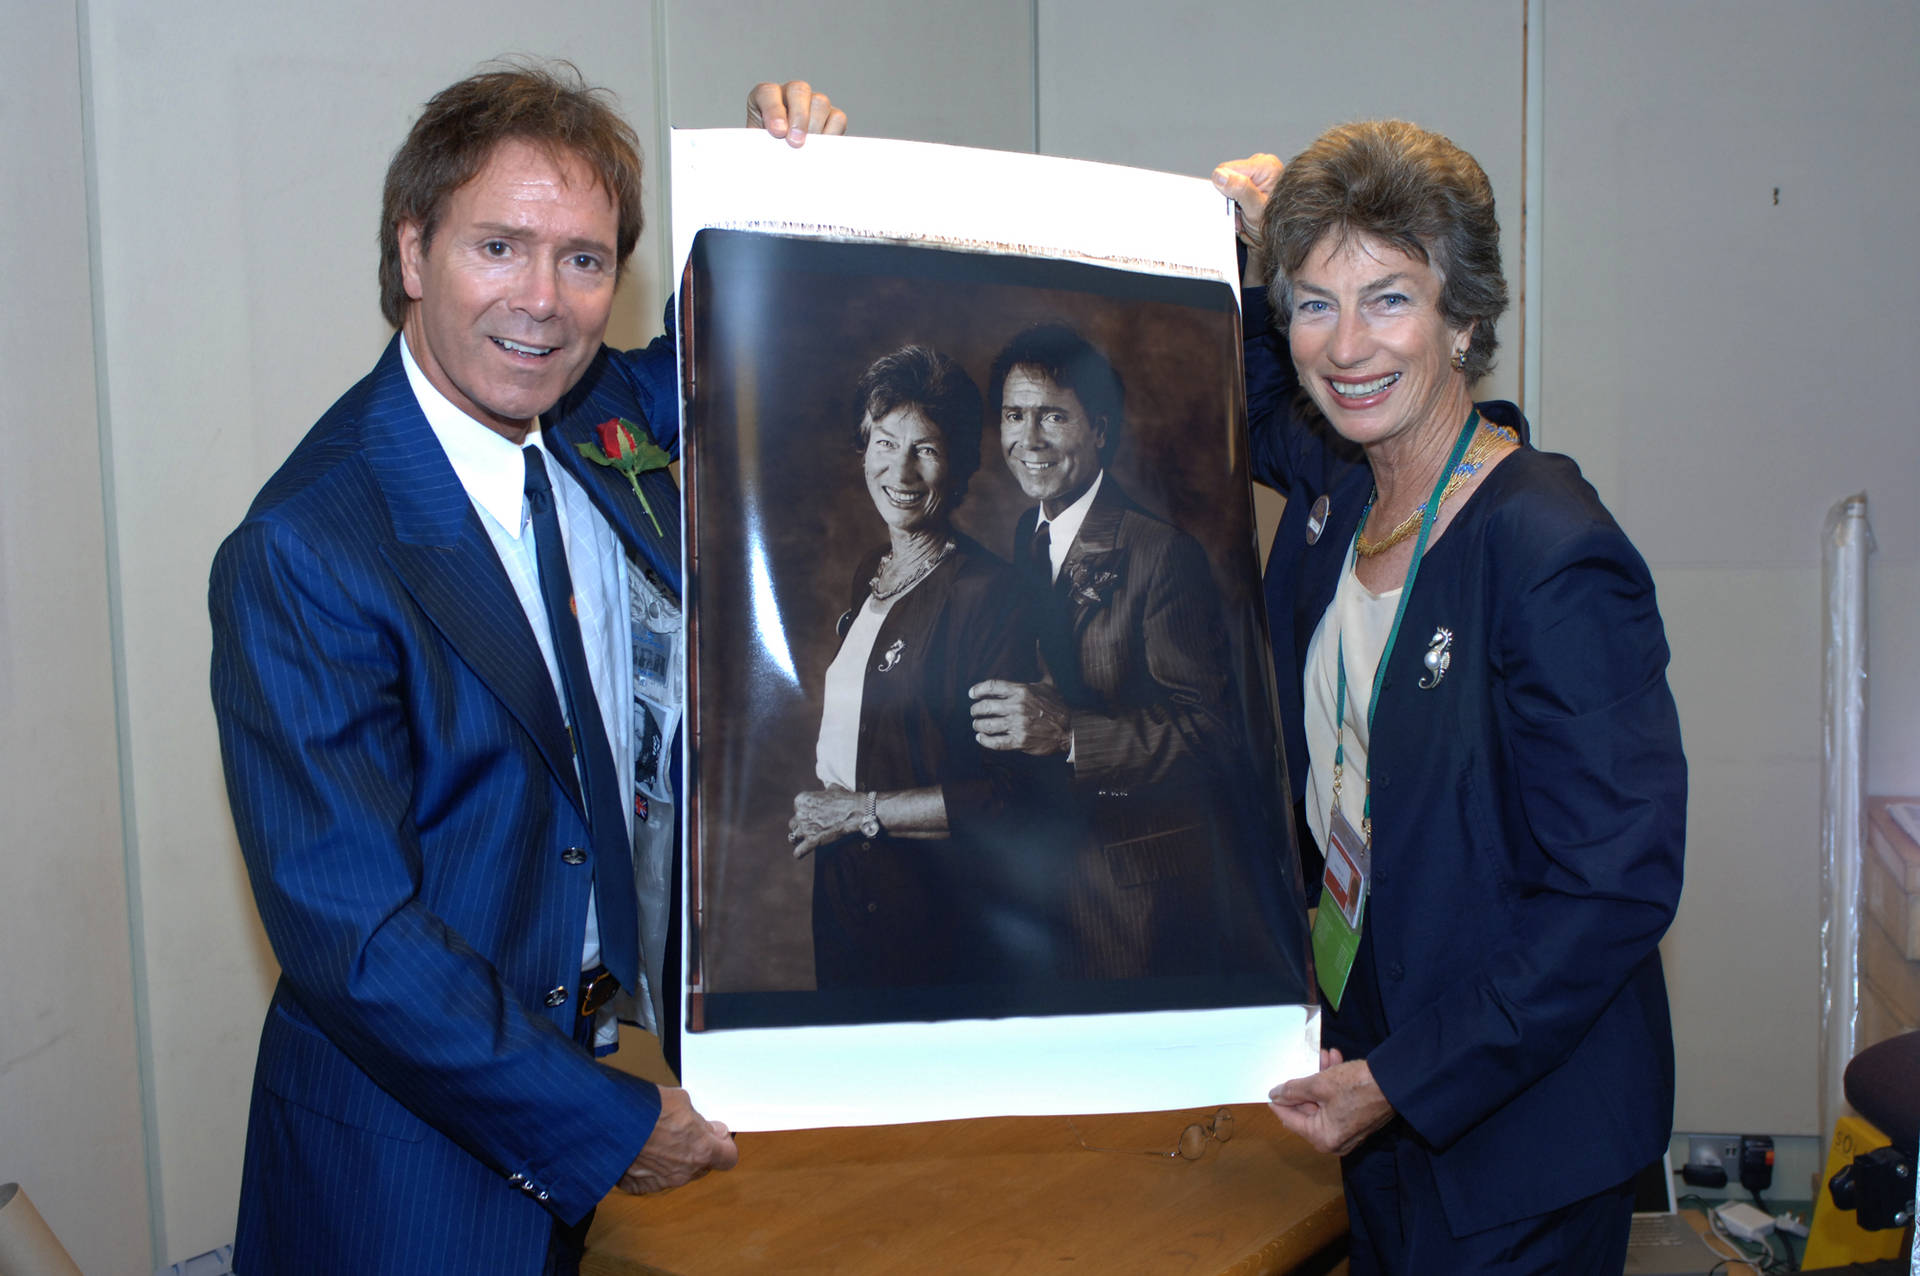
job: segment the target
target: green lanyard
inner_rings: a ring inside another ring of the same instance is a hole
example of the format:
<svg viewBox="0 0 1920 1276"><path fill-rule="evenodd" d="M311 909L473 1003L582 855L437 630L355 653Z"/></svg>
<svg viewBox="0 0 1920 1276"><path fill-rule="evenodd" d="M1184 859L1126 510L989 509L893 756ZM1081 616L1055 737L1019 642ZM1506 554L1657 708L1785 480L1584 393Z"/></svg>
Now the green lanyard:
<svg viewBox="0 0 1920 1276"><path fill-rule="evenodd" d="M1447 482L1460 465L1469 442L1481 418L1474 408L1463 426L1447 462L1440 473L1430 498L1423 510L1412 561L1407 573L1389 634L1375 671L1368 714L1369 739L1389 659L1394 648ZM1330 820L1338 812L1344 754L1346 679L1344 664L1344 635L1338 639L1337 664L1336 746ZM1361 833L1367 844L1371 845L1371 767L1374 750L1369 748ZM1355 539L1363 532L1377 495L1377 488L1363 511Z"/></svg>

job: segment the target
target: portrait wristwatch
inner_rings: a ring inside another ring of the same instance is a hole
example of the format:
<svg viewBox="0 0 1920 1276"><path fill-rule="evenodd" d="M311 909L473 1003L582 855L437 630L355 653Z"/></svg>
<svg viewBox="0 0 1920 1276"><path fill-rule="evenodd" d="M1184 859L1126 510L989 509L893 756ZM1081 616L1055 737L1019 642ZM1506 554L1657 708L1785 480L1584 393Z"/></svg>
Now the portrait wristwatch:
<svg viewBox="0 0 1920 1276"><path fill-rule="evenodd" d="M877 792L869 791L866 795L865 812L860 825L860 832L863 837L869 839L877 838L881 832L881 825L877 813Z"/></svg>

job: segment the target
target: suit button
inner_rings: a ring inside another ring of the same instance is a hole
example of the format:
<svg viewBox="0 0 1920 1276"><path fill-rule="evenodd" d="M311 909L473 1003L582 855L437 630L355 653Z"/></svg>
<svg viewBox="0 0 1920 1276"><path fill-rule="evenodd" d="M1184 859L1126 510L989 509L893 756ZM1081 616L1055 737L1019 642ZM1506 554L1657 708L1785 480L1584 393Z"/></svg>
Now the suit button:
<svg viewBox="0 0 1920 1276"><path fill-rule="evenodd" d="M877 912L878 906L876 901L869 901L866 906L866 911L870 914Z"/></svg>
<svg viewBox="0 0 1920 1276"><path fill-rule="evenodd" d="M508 1177L509 1184L518 1187L526 1182L526 1176L519 1172L515 1172Z"/></svg>
<svg viewBox="0 0 1920 1276"><path fill-rule="evenodd" d="M863 840L860 845L862 850L870 851L872 848L872 844L871 840Z"/></svg>
<svg viewBox="0 0 1920 1276"><path fill-rule="evenodd" d="M556 1008L565 1004L568 999L568 989L564 986L559 986L551 990L545 997L545 1004L549 1007Z"/></svg>
<svg viewBox="0 0 1920 1276"><path fill-rule="evenodd" d="M1383 870L1376 870L1373 877L1373 883L1376 888L1383 888L1387 884L1388 878L1387 871Z"/></svg>
<svg viewBox="0 0 1920 1276"><path fill-rule="evenodd" d="M536 1195L536 1199L542 1202L546 1202L550 1200L550 1193L546 1190L539 1190Z"/></svg>
<svg viewBox="0 0 1920 1276"><path fill-rule="evenodd" d="M587 862L587 854L582 848L570 846L563 851L561 856L563 863L572 866L578 866Z"/></svg>
<svg viewBox="0 0 1920 1276"><path fill-rule="evenodd" d="M1391 982L1399 982L1403 977L1404 971L1401 963L1395 962L1389 964L1384 973Z"/></svg>

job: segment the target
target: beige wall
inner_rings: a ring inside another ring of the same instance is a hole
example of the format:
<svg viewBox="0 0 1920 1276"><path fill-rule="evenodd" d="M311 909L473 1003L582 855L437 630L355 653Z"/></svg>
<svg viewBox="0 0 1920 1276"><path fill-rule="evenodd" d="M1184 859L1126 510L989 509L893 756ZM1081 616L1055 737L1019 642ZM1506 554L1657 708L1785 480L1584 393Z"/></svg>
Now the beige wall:
<svg viewBox="0 0 1920 1276"><path fill-rule="evenodd" d="M0 920L0 1182L19 1181L85 1271L100 1273L149 1271L146 1183L115 713L116 652L110 637L110 550L96 394L78 22L75 6L0 0L0 195L0 274L8 302L0 310L0 428L6 455L0 466Z"/></svg>
<svg viewBox="0 0 1920 1276"><path fill-rule="evenodd" d="M21 1177L55 1226L69 1233L103 1187L133 1204L72 1238L89 1271L141 1271L230 1241L254 1035L273 976L225 811L206 688L205 574L212 550L264 478L327 403L370 365L384 337L371 283L378 184L387 157L426 95L503 48L564 55L618 93L649 148L653 217L615 323L617 338L643 340L659 322L665 125L736 124L748 81L804 73L835 92L864 132L1083 156L1193 172L1254 148L1290 153L1328 122L1357 115L1404 115L1447 132L1483 159L1502 204L1510 279L1519 291L1523 165L1539 183L1534 408L1544 442L1578 457L1657 569L1695 778L1688 891L1668 949L1680 1029L1680 1126L1812 1133L1818 955L1819 517L1833 500L1865 487L1875 523L1871 764L1874 789L1920 791L1920 566L1915 556L1920 437L1900 374L1916 364L1910 233L1917 192L1906 156L1920 120L1915 9L1876 2L1589 6L1534 0L1531 69L1522 0L1348 8L1235 0L1176 12L1145 0L945 0L908 6L847 0L816 26L765 0L513 6L498 0L404 6L349 0L289 8L216 0L158 10L143 0L5 1L0 102L5 165L3 277L11 297L0 361L14 462L0 478L0 684L11 878L0 912L0 1178ZM1516 394L1523 361L1516 316L1493 392ZM1536 94L1531 134L1522 101L1530 68Z"/></svg>
<svg viewBox="0 0 1920 1276"><path fill-rule="evenodd" d="M1822 5L1734 0L1681 5L1546 5L1543 383L1539 414L1549 444L1576 455L1655 569L1674 653L1672 676L1692 768L1688 885L1666 950L1678 1026L1680 1128L1817 1134L1822 645L1821 524L1832 503L1865 489L1880 550L1870 562L1869 784L1877 791L1920 791L1919 696L1920 411L1904 382L1920 361L1920 330L1907 299L1915 290L1916 179L1908 156L1920 131L1920 7L1863 1Z"/></svg>
<svg viewBox="0 0 1920 1276"><path fill-rule="evenodd" d="M1522 5L1513 0L1454 0L1446 5L1394 4L1369 12L1347 5L1274 4L1269 0L1224 0L1189 6L1095 0L1047 0L1039 6L1039 141L1043 152L1206 176L1218 161L1264 150L1289 157L1332 124L1358 118L1406 118L1446 133L1483 162L1502 212L1503 255L1509 279L1519 282L1523 96L1524 86ZM1502 330L1505 348L1487 391L1495 396L1518 397L1518 332ZM1338 70L1351 57L1354 74Z"/></svg>

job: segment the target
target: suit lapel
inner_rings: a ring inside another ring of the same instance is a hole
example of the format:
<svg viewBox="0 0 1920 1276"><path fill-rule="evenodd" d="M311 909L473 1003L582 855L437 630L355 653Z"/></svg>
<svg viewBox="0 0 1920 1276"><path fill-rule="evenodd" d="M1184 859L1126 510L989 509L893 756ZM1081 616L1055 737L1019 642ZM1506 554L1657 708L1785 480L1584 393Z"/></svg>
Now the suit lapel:
<svg viewBox="0 0 1920 1276"><path fill-rule="evenodd" d="M647 501L644 508L624 474L586 459L578 452L578 445L597 442L596 427L608 419L623 418L647 427L635 400L617 397L608 387L618 385L619 378L599 365L542 422L549 432L548 451L577 480L625 543L670 586L676 597L682 597L681 559L682 553L681 497L679 488L665 468L639 476L640 488ZM602 365L610 356L604 350L598 358Z"/></svg>
<svg viewBox="0 0 1920 1276"><path fill-rule="evenodd" d="M1072 632L1076 644L1093 618L1111 601L1112 592L1124 578L1125 550L1119 544L1118 536L1123 516L1132 503L1108 473L1104 479L1073 542L1063 560L1056 591L1072 622ZM1101 595L1102 601L1096 602L1077 591L1073 583L1076 575L1087 578L1088 588ZM1116 579L1102 586L1096 578L1101 573L1116 573Z"/></svg>
<svg viewBox="0 0 1920 1276"><path fill-rule="evenodd" d="M525 614L486 531L418 405L400 359L396 337L369 380L369 398L362 417L362 439L367 459L386 501L396 539L382 550L408 593L463 660L527 732L577 805L580 800L567 732L554 687Z"/></svg>

